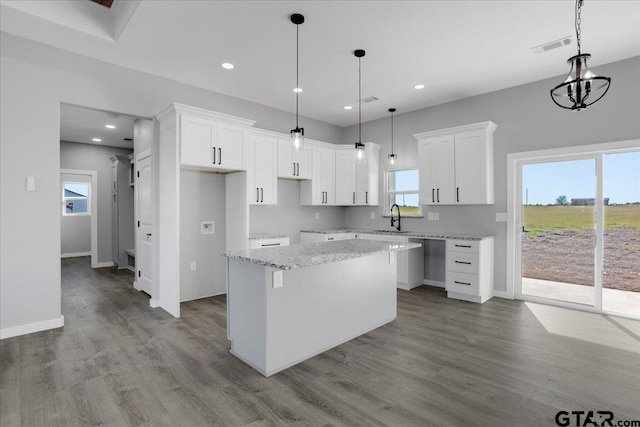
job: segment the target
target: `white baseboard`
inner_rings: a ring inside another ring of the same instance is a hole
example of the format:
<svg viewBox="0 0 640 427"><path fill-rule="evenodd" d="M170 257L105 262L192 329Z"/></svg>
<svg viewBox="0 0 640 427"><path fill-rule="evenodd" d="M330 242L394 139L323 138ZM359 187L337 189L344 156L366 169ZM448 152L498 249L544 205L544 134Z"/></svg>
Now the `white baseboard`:
<svg viewBox="0 0 640 427"><path fill-rule="evenodd" d="M445 288L445 282L437 281L432 280L424 279L423 284L427 285L441 288Z"/></svg>
<svg viewBox="0 0 640 427"><path fill-rule="evenodd" d="M514 300L514 296L509 293L510 292L505 291L501 291L493 290L492 294L495 297Z"/></svg>
<svg viewBox="0 0 640 427"><path fill-rule="evenodd" d="M91 256L91 252L80 252L76 253L69 253L61 254L61 258L67 258L78 257Z"/></svg>
<svg viewBox="0 0 640 427"><path fill-rule="evenodd" d="M115 265L114 262L110 261L112 262L106 262L96 263L92 265L92 268L99 268L112 267Z"/></svg>
<svg viewBox="0 0 640 427"><path fill-rule="evenodd" d="M48 320L22 325L0 329L0 339L4 339L51 329L59 328L64 326L64 316L59 316L61 317Z"/></svg>
<svg viewBox="0 0 640 427"><path fill-rule="evenodd" d="M151 298L149 304L151 308L156 308L160 307L160 301L157 299L155 299Z"/></svg>
<svg viewBox="0 0 640 427"><path fill-rule="evenodd" d="M182 302L180 303L202 299L217 296L222 295L228 293L225 291L223 291L215 294L203 296L199 296L192 298L179 301Z"/></svg>

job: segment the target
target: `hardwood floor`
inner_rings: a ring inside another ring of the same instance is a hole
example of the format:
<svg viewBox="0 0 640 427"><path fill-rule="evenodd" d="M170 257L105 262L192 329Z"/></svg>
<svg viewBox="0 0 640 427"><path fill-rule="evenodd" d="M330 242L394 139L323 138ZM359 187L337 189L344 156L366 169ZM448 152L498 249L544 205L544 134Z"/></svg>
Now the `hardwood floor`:
<svg viewBox="0 0 640 427"><path fill-rule="evenodd" d="M576 327L592 341L570 337L571 328L550 334L543 324L564 321L577 312L562 309L532 310L528 304L495 298L481 305L447 299L443 290L424 287L398 292L398 318L391 323L267 379L229 354L229 344L226 338L225 297L214 297L181 304L183 317L176 320L160 309L149 309L147 296L132 289L132 272L106 268L91 270L88 258L63 259L62 307L66 322L63 328L0 341L0 426L85 425L232 426L554 426L557 411L612 410L616 420L640 420L640 337L638 323L583 313Z"/></svg>

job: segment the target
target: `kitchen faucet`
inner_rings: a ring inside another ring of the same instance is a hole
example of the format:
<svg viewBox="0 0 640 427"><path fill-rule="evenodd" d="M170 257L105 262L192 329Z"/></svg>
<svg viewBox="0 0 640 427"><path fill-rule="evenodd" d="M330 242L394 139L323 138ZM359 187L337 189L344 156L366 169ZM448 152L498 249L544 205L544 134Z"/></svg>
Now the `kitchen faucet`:
<svg viewBox="0 0 640 427"><path fill-rule="evenodd" d="M396 220L394 219L393 212L394 206L397 210L397 215L398 213L397 221L397 225L396 227L398 231L401 231L401 218L400 209L398 205L394 203L391 207L391 226L394 227L396 223Z"/></svg>

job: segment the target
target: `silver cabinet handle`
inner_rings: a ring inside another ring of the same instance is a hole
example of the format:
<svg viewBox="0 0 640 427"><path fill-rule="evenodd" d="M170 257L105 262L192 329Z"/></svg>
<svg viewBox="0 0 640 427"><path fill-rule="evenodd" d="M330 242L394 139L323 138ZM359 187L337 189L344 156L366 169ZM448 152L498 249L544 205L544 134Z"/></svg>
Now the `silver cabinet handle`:
<svg viewBox="0 0 640 427"><path fill-rule="evenodd" d="M212 147L213 151L213 163L215 166L216 162L216 147Z"/></svg>
<svg viewBox="0 0 640 427"><path fill-rule="evenodd" d="M356 204L356 194L357 193L353 192L353 204Z"/></svg>
<svg viewBox="0 0 640 427"><path fill-rule="evenodd" d="M259 188L256 188L257 193L256 202L259 202Z"/></svg>
<svg viewBox="0 0 640 427"><path fill-rule="evenodd" d="M295 165L297 164L293 163L292 162L293 170L293 176L296 176L296 167Z"/></svg>
<svg viewBox="0 0 640 427"><path fill-rule="evenodd" d="M221 152L221 148L218 148L219 152L219 156L218 163L220 166L222 157Z"/></svg>
<svg viewBox="0 0 640 427"><path fill-rule="evenodd" d="M264 192L262 187L260 190L261 195L260 200L261 204L263 202L263 198Z"/></svg>

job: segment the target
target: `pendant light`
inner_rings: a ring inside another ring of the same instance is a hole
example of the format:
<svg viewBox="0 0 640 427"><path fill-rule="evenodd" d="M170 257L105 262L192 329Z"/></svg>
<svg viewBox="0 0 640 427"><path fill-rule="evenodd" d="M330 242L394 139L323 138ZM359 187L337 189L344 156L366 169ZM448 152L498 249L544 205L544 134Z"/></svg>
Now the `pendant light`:
<svg viewBox="0 0 640 427"><path fill-rule="evenodd" d="M391 154L388 155L389 166L392 168L395 166L395 162L397 158L397 156L394 152L394 122L393 115L396 110L395 108L391 108L388 110L391 114Z"/></svg>
<svg viewBox="0 0 640 427"><path fill-rule="evenodd" d="M296 87L292 90L295 92L296 100L296 128L290 131L293 149L296 152L300 151L304 143L304 128L299 127L298 100L299 94L302 90L299 85L299 25L305 22L304 15L296 13L291 15L290 19L292 23L296 25Z"/></svg>
<svg viewBox="0 0 640 427"><path fill-rule="evenodd" d="M361 91L361 58L365 56L366 52L362 49L354 50L354 54L358 59L358 69L359 83L358 81L359 89L358 100L359 110L358 133L358 139L355 143L356 155L357 162L361 163L365 161L364 151L366 146L362 143L361 132L361 106L362 102Z"/></svg>
<svg viewBox="0 0 640 427"><path fill-rule="evenodd" d="M575 13L575 24L577 44L577 55L570 57L567 61L571 66L570 72L562 83L550 90L552 101L562 108L574 111L579 111L586 108L596 102L604 96L610 87L611 78L596 75L587 68L587 60L592 56L587 53L581 53L581 8L584 0L576 0Z"/></svg>

